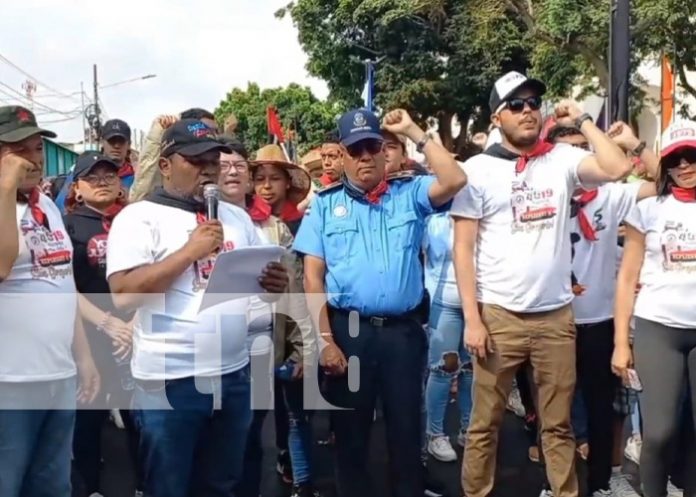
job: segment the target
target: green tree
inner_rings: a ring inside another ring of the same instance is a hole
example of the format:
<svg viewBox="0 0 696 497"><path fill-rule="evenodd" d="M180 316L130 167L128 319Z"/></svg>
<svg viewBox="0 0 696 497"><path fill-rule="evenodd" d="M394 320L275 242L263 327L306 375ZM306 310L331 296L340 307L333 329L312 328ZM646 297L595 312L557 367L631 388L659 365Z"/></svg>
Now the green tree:
<svg viewBox="0 0 696 497"><path fill-rule="evenodd" d="M524 71L546 80L551 97L566 96L576 84L587 91L605 91L608 84L608 49L610 0L412 0L297 0L276 13L280 17L290 15L299 32L299 40L309 57L308 68L310 73L327 81L332 97L357 105L365 76L361 60L376 54L383 57L376 74L377 105L385 109L400 106L410 109L422 122L429 118L437 118L443 143L457 150L466 144L468 133L452 138L450 122L455 115L463 124L473 119L475 131L485 127L489 117L487 102L493 82L501 73L512 69ZM696 3L691 0L633 0L633 62L657 57L665 49L679 71L696 66Z"/></svg>
<svg viewBox="0 0 696 497"><path fill-rule="evenodd" d="M242 140L248 149L252 153L268 143L266 114L268 106L274 106L278 111L284 130L291 130L300 155L312 148L320 145L325 134L336 128L336 118L340 111L334 105L320 100L313 95L310 89L294 83L285 88L274 88L261 90L257 83L249 83L246 89L235 88L230 91L214 112L218 122L223 122L232 113L237 119L236 135Z"/></svg>

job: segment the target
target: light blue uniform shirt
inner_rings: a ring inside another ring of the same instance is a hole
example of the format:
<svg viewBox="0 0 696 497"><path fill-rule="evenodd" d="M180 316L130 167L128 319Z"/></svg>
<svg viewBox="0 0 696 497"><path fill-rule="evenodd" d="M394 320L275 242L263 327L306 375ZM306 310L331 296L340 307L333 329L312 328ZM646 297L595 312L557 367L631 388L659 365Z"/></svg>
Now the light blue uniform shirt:
<svg viewBox="0 0 696 497"><path fill-rule="evenodd" d="M461 302L457 288L452 257L453 239L453 221L448 213L439 213L429 216L423 240L423 251L425 255L425 285L429 293L431 301L450 307L461 308Z"/></svg>
<svg viewBox="0 0 696 497"><path fill-rule="evenodd" d="M419 257L426 218L433 213L448 210L449 202L440 208L433 207L428 196L428 191L435 178L431 176L418 176L390 181L388 191L376 205L350 197L340 185L317 194L298 231L293 248L298 252L324 259L326 266L325 287L330 306L348 311L355 310L365 316L385 316L400 315L417 307L424 297L423 270Z"/></svg>

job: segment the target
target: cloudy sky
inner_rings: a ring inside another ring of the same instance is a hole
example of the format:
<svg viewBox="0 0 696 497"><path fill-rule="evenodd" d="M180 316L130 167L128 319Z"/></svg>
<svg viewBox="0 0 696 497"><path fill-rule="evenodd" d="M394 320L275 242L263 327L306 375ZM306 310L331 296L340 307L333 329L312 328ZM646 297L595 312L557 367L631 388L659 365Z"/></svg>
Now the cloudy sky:
<svg viewBox="0 0 696 497"><path fill-rule="evenodd" d="M231 88L244 87L252 80L263 88L281 86L294 82L310 86L317 96L324 98L328 90L323 82L309 77L305 69L306 58L297 41L297 33L289 19L277 20L272 14L288 0L136 0L105 1L101 0L33 0L11 1L3 1L0 17L0 104L17 103L24 94L22 86L27 77L9 64L14 64L38 81L34 108L41 123L58 132L60 141L71 142L81 139L80 96L81 81L91 99L92 89L92 64L97 64L100 84L104 86L150 74L158 77L100 90L100 97L108 117L125 119L134 128L146 130L157 114L174 113L195 106L214 109Z"/></svg>

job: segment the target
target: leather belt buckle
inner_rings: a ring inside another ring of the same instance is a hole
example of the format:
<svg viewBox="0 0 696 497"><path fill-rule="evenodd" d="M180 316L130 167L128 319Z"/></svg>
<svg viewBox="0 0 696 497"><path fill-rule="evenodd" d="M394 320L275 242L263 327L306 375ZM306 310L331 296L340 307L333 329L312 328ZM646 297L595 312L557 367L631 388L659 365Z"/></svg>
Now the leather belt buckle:
<svg viewBox="0 0 696 497"><path fill-rule="evenodd" d="M376 327L384 327L385 323L386 323L387 319L382 317L371 317L370 320L370 324Z"/></svg>

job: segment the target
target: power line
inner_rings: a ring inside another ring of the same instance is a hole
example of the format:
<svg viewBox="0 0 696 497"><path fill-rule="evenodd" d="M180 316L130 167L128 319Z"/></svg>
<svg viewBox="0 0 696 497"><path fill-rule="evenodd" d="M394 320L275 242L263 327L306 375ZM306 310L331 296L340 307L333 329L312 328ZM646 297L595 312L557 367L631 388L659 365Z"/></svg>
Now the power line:
<svg viewBox="0 0 696 497"><path fill-rule="evenodd" d="M69 98L76 99L76 96L71 96L52 87L41 81L21 68L1 54L0 55L0 61L1 61L13 68L25 76L31 79L36 83L40 85L58 95L65 98Z"/></svg>
<svg viewBox="0 0 696 497"><path fill-rule="evenodd" d="M65 115L70 114L68 113L54 108L37 101L28 99L27 97L4 82L0 81L0 85L6 88L11 91L14 95L7 94L4 90L3 92L4 94L13 98L19 98L21 103L25 105L35 105L44 109L58 114Z"/></svg>

